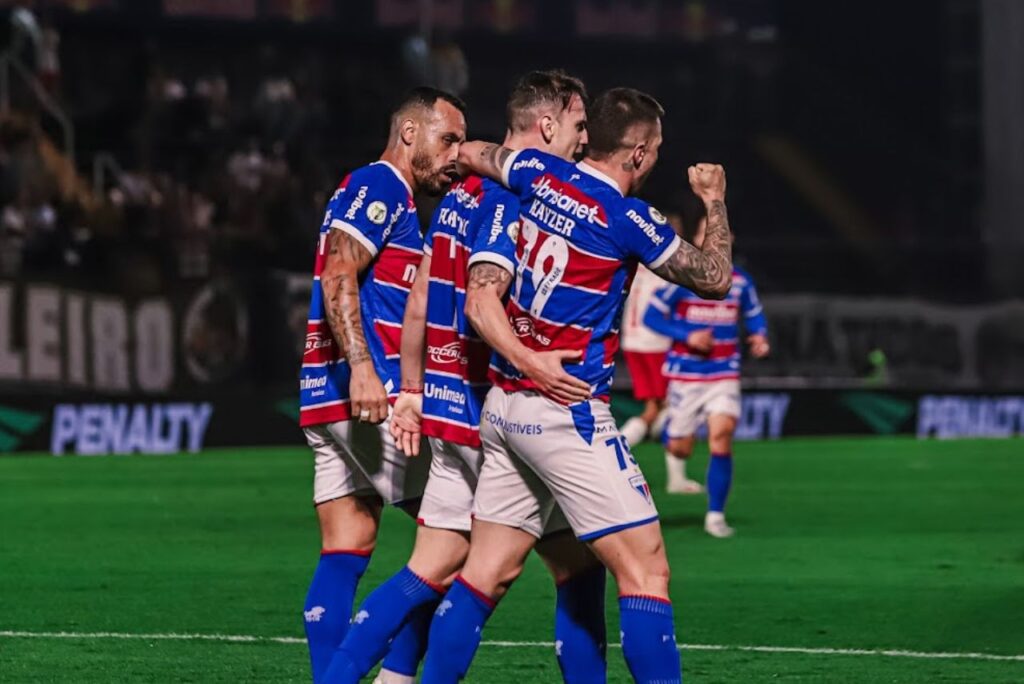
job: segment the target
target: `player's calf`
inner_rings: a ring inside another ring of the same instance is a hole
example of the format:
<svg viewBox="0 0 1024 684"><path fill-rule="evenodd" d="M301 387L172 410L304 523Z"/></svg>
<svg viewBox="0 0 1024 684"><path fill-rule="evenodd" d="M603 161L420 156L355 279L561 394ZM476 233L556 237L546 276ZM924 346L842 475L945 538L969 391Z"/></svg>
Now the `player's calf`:
<svg viewBox="0 0 1024 684"><path fill-rule="evenodd" d="M537 539L523 530L477 519L473 524L471 551L462 572L440 602L431 626L421 682L428 684L450 683L459 681L464 677L479 646L483 628L500 599L519 575L527 556Z"/></svg>
<svg viewBox="0 0 1024 684"><path fill-rule="evenodd" d="M624 656L635 682L681 682L681 666L675 638L673 610L668 591L669 570L659 524L657 522L613 533L592 541L592 549L614 575L619 588L620 628Z"/></svg>
<svg viewBox="0 0 1024 684"><path fill-rule="evenodd" d="M606 651L607 639L604 609L605 602L606 570L585 544L576 540L569 529L543 538L537 545L537 551L554 578L557 589L555 620L555 636L556 654L564 681L568 684L604 684L607 679Z"/></svg>
<svg viewBox="0 0 1024 684"><path fill-rule="evenodd" d="M360 681L387 653L386 668L414 676L425 645L431 615L439 600L461 568L469 549L468 533L420 526L412 556L407 565L371 593L360 606L344 639L334 653L325 681L340 684Z"/></svg>
<svg viewBox="0 0 1024 684"><path fill-rule="evenodd" d="M729 415L714 414L708 419L709 433L709 444L711 451L707 473L708 509L705 518L705 529L712 537L725 538L732 536L735 530L726 523L725 508L733 476L732 440L736 425L736 418Z"/></svg>
<svg viewBox="0 0 1024 684"><path fill-rule="evenodd" d="M693 435L683 437L669 438L666 445L665 459L667 478L666 490L670 493L681 494L698 494L704 491L702 485L686 476L686 462L692 456L695 440Z"/></svg>

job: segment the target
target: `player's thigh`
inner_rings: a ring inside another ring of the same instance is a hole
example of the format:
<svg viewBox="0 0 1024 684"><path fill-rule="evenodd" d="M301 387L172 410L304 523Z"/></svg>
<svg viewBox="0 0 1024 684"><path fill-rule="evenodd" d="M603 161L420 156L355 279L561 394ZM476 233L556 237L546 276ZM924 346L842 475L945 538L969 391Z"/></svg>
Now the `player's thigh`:
<svg viewBox="0 0 1024 684"><path fill-rule="evenodd" d="M458 531L468 534L471 528L472 507L483 458L483 449L432 438L429 441L432 454L429 473L418 515L418 522L428 527Z"/></svg>
<svg viewBox="0 0 1024 684"><path fill-rule="evenodd" d="M615 577L620 595L645 595L668 599L670 573L660 524L656 520L650 524L632 527L614 532L592 540L590 546L596 556Z"/></svg>
<svg viewBox="0 0 1024 684"><path fill-rule="evenodd" d="M417 530L413 552L407 564L410 570L423 579L435 585L447 588L462 568L468 555L470 542L468 531L464 531L429 527L421 525Z"/></svg>
<svg viewBox="0 0 1024 684"><path fill-rule="evenodd" d="M388 422L376 425L352 421L329 424L328 429L346 452L350 465L357 469L385 503L401 508L412 515L416 513L424 490L430 466L429 448L421 450L420 456L413 458L406 457L397 446L388 429Z"/></svg>
<svg viewBox="0 0 1024 684"><path fill-rule="evenodd" d="M669 382L667 393L667 404L668 418L666 426L668 440L690 437L695 434L702 418L703 400L701 383L696 383L674 380Z"/></svg>
<svg viewBox="0 0 1024 684"><path fill-rule="evenodd" d="M512 449L536 474L553 496L578 538L589 540L616 530L649 523L657 519L657 512L644 475L630 452L628 444L620 434L607 404L596 400L566 407L535 393L518 393L513 404L505 434Z"/></svg>
<svg viewBox="0 0 1024 684"><path fill-rule="evenodd" d="M512 449L508 439L507 430L511 424L509 418L516 395L506 393L499 388L493 388L488 395L482 411L481 436L484 456L477 485L473 507L473 519L503 525L522 530L535 538L541 538L554 504L551 494L537 476Z"/></svg>

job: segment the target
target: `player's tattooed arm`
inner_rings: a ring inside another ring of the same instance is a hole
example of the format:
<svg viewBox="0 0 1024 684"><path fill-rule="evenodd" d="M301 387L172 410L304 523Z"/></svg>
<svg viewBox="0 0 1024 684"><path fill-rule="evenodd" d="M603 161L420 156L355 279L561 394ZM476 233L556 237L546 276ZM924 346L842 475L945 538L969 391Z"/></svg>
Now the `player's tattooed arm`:
<svg viewBox="0 0 1024 684"><path fill-rule="evenodd" d="M569 350L559 350L547 352L535 352L521 343L511 325L502 300L511 285L512 275L504 268L493 263L479 262L470 267L465 310L468 319L481 338L519 371L534 381L543 392L564 403L569 404L587 400L591 394L589 385L567 373L561 364L580 360L581 352Z"/></svg>
<svg viewBox="0 0 1024 684"><path fill-rule="evenodd" d="M478 141L465 142L460 146L459 163L475 173L492 179L498 182L502 182L502 170L506 162L515 151L500 145Z"/></svg>
<svg viewBox="0 0 1024 684"><path fill-rule="evenodd" d="M682 285L703 297L713 299L722 299L727 295L731 286L732 260L731 240L727 212L724 201L716 200L708 203L708 218L705 239L701 250L684 240L673 255L653 272L671 282Z"/></svg>
<svg viewBox="0 0 1024 684"><path fill-rule="evenodd" d="M694 193L704 201L707 212L707 224L704 241L701 250L686 242L682 242L676 252L663 264L653 271L663 278L686 287L703 297L711 299L723 299L730 291L732 279L732 245L731 234L725 202L726 182L725 171L721 165L702 163L688 168L688 178Z"/></svg>
<svg viewBox="0 0 1024 684"><path fill-rule="evenodd" d="M340 229L331 229L327 239L327 256L321 276L320 283L324 296L325 312L336 343L340 346L349 364L353 367L371 360L363 328L360 309L359 276L368 266L373 257L368 250L349 234Z"/></svg>
<svg viewBox="0 0 1024 684"><path fill-rule="evenodd" d="M328 234L326 259L321 275L320 282L324 298L325 313L335 341L341 349L351 368L349 391L352 415L365 422L380 423L388 417L388 403L387 392L375 370L367 343L360 311L359 278L374 258L369 251L352 236L340 229L332 229Z"/></svg>

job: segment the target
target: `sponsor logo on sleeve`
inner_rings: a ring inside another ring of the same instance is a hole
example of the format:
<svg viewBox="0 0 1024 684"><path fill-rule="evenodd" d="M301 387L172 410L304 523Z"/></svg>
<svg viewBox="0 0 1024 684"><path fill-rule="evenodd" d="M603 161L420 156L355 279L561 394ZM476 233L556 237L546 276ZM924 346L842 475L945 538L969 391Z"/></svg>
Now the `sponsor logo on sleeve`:
<svg viewBox="0 0 1024 684"><path fill-rule="evenodd" d="M521 160L514 163L512 169L514 172L522 169L535 169L541 171L545 171L545 166L538 158L531 158L529 159Z"/></svg>
<svg viewBox="0 0 1024 684"><path fill-rule="evenodd" d="M658 224L663 225L667 223L667 218L659 211L653 207L649 207L649 213L653 221Z"/></svg>
<svg viewBox="0 0 1024 684"><path fill-rule="evenodd" d="M655 246L660 246L665 240L664 236L659 234L655 225L645 219L633 209L629 209L625 215L636 224L651 241Z"/></svg>
<svg viewBox="0 0 1024 684"><path fill-rule="evenodd" d="M368 186L364 185L359 188L355 197L345 215L345 219L349 221L354 220L358 212L363 206L368 190Z"/></svg>
<svg viewBox="0 0 1024 684"><path fill-rule="evenodd" d="M374 201L369 204L366 213L368 219L376 225L382 225L385 221L387 217L387 208L383 201Z"/></svg>

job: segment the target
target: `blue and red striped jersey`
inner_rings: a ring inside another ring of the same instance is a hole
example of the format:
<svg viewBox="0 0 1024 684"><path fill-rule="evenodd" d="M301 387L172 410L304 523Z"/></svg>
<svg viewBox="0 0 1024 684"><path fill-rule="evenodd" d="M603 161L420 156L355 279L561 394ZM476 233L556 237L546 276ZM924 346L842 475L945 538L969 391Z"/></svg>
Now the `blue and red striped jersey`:
<svg viewBox="0 0 1024 684"><path fill-rule="evenodd" d="M399 342L405 306L422 254L422 241L411 189L398 170L387 162L379 161L354 171L344 179L330 200L320 229L303 360L300 375L300 425L305 426L350 419L349 388L350 368L337 343L326 319L320 277L326 258L327 238L330 230L344 230L369 251L373 258L360 280L360 312L365 336L375 369L392 400L398 395L400 380Z"/></svg>
<svg viewBox="0 0 1024 684"><path fill-rule="evenodd" d="M753 281L745 271L735 267L732 276L732 286L727 297L720 301L705 300L684 287L671 285L658 289L644 316L644 325L674 340L664 365L665 376L670 379L701 382L738 379L740 374L741 348L739 333L741 313L746 334L767 334L767 323ZM710 353L700 353L690 348L686 341L690 333L709 327L712 331L714 343Z"/></svg>
<svg viewBox="0 0 1024 684"><path fill-rule="evenodd" d="M519 200L499 184L472 175L453 186L438 206L427 234L425 249L431 256L430 280L428 288L426 341L427 351L425 370L422 431L426 435L469 446L480 447L479 429L482 405L490 385L487 377L491 350L474 330L464 314L469 263L482 257L514 271L514 235L518 229Z"/></svg>
<svg viewBox="0 0 1024 684"><path fill-rule="evenodd" d="M619 330L625 298L638 261L656 269L678 249L678 238L661 213L638 198L625 197L614 181L586 163L576 164L536 150L525 150L512 154L503 168L503 183L520 197L520 226L516 247L517 272L507 309L513 327L527 348L540 351L572 349L583 352L582 362L566 365L567 372L591 385L593 396L607 401L614 372L614 358L619 346ZM492 365L492 379L506 391L537 390L536 385L505 360L496 356Z"/></svg>

